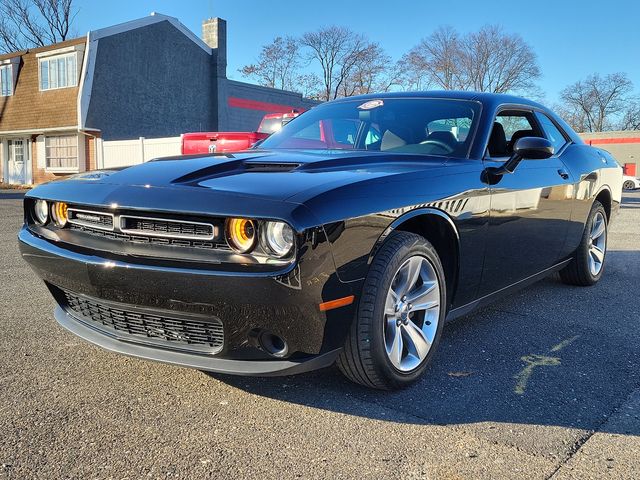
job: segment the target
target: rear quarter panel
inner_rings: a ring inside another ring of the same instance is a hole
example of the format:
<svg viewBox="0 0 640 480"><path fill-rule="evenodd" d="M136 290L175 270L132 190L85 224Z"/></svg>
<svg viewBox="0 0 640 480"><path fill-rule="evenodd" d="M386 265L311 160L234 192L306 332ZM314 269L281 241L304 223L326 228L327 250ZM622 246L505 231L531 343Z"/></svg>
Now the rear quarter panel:
<svg viewBox="0 0 640 480"><path fill-rule="evenodd" d="M574 195L575 201L567 240L569 249L574 250L579 245L586 221L594 201L599 194L605 190L609 191L611 198L611 207L612 217L618 211L622 195L622 170L610 153L584 144L574 144L569 146L562 158L574 179Z"/></svg>

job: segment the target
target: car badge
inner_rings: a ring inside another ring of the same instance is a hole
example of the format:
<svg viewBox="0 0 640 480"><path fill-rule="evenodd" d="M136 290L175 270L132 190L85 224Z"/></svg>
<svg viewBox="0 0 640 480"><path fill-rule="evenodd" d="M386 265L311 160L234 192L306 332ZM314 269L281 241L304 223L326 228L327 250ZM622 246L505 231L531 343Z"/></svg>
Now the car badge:
<svg viewBox="0 0 640 480"><path fill-rule="evenodd" d="M208 150L209 153L215 153L216 151L216 145L217 144L213 143L209 145Z"/></svg>

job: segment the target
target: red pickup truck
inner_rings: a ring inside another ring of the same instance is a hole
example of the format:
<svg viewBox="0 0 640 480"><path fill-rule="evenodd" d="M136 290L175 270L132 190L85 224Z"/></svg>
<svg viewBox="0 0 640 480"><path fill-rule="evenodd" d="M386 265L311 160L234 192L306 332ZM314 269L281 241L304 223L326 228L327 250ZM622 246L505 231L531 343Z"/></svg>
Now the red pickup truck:
<svg viewBox="0 0 640 480"><path fill-rule="evenodd" d="M235 152L247 149L259 141L264 139L281 128L292 119L298 116L301 112L297 110L287 113L278 113L266 114L263 118L257 131L253 132L202 132L186 133L182 135L182 154L192 154L222 152Z"/></svg>

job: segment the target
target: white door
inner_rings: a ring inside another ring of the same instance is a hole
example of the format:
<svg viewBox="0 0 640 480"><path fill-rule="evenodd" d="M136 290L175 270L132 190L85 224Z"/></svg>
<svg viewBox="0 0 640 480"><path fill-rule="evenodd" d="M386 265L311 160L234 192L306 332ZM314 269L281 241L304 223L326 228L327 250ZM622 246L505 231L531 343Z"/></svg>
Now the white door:
<svg viewBox="0 0 640 480"><path fill-rule="evenodd" d="M26 184L28 154L26 141L22 139L14 140L8 140L8 149L7 180L9 184Z"/></svg>

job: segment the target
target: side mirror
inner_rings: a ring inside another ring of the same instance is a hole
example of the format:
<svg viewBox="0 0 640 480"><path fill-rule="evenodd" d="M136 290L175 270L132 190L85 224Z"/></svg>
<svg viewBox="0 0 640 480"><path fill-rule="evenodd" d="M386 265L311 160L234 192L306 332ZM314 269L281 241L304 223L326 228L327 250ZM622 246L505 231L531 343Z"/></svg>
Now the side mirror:
<svg viewBox="0 0 640 480"><path fill-rule="evenodd" d="M518 155L523 159L540 160L550 158L554 153L554 148L550 141L544 138L536 137L524 137L517 140L513 148L514 155Z"/></svg>
<svg viewBox="0 0 640 480"><path fill-rule="evenodd" d="M516 168L523 159L534 160L540 160L550 158L554 153L554 147L547 139L539 137L524 137L517 140L513 148L513 154L501 167L491 167L486 170L488 184L494 184L498 177L506 174L510 174L514 172Z"/></svg>

